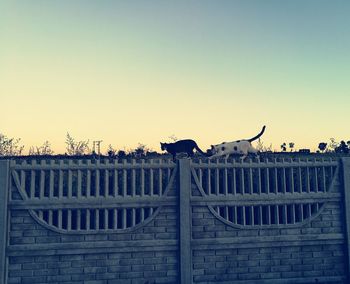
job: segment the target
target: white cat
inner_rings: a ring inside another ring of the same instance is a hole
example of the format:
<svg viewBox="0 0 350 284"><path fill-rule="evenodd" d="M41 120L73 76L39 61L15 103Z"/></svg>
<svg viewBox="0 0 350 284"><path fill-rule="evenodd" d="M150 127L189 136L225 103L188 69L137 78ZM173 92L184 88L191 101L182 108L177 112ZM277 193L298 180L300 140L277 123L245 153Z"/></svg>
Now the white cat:
<svg viewBox="0 0 350 284"><path fill-rule="evenodd" d="M220 144L216 145L211 145L211 156L208 158L210 159L222 156L226 156L226 160L228 158L230 154L242 154L244 155L240 158L243 159L250 153L256 154L259 152L250 144L255 140L256 140L260 137L261 137L265 130L265 126L264 125L260 133L254 137L249 139L233 141L234 142L224 142Z"/></svg>

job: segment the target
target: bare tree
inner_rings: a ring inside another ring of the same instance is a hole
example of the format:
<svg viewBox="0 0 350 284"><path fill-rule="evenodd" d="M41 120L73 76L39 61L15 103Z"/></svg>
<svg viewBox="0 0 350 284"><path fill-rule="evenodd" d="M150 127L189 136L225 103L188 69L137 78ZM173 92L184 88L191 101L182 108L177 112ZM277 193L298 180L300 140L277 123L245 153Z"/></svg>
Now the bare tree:
<svg viewBox="0 0 350 284"><path fill-rule="evenodd" d="M263 152L264 148L264 145L260 138L259 138L257 142L256 148L259 152Z"/></svg>
<svg viewBox="0 0 350 284"><path fill-rule="evenodd" d="M136 157L143 157L147 155L147 154L150 150L145 144L139 143L138 144L138 145L135 150L134 150L129 153Z"/></svg>
<svg viewBox="0 0 350 284"><path fill-rule="evenodd" d="M90 149L88 143L89 145L89 140L83 141L78 141L76 142L72 136L67 132L66 139L66 146L67 154L70 155L82 155L90 153Z"/></svg>
<svg viewBox="0 0 350 284"><path fill-rule="evenodd" d="M34 146L30 147L29 151L29 155L50 155L54 154L54 151L52 151L50 143L47 141L45 141L42 146L38 147L36 146L35 148Z"/></svg>
<svg viewBox="0 0 350 284"><path fill-rule="evenodd" d="M256 149L260 152L272 152L272 145L271 143L268 147L264 145L265 144L261 141L260 137L257 142Z"/></svg>
<svg viewBox="0 0 350 284"><path fill-rule="evenodd" d="M334 138L330 138L330 142L328 147L327 152L335 152L335 150L338 146L339 143L335 141L335 139Z"/></svg>
<svg viewBox="0 0 350 284"><path fill-rule="evenodd" d="M14 139L16 138L9 138L6 136L0 133L0 156L17 156L21 155L24 148L24 146L22 145L20 145L20 138Z"/></svg>
<svg viewBox="0 0 350 284"><path fill-rule="evenodd" d="M172 135L167 138L169 138L174 142L178 141L178 139L173 133Z"/></svg>
<svg viewBox="0 0 350 284"><path fill-rule="evenodd" d="M107 155L110 157L112 157L116 155L117 151L110 143L107 150Z"/></svg>

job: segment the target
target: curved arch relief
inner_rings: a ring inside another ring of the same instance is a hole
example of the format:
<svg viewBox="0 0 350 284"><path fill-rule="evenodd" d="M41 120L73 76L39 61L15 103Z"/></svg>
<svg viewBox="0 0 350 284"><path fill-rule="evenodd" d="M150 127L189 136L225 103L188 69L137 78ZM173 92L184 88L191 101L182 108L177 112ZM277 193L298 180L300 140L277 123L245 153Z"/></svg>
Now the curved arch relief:
<svg viewBox="0 0 350 284"><path fill-rule="evenodd" d="M93 164L90 160L84 161L63 160L28 164L26 162L12 165L12 174L14 185L22 200L16 203L29 211L30 215L40 224L53 231L66 234L124 232L133 231L145 225L155 218L160 211L163 205L169 202L168 193L173 186L177 169L175 164L169 161L157 160L144 160L127 162L125 159L122 163L116 162L112 163L106 162Z"/></svg>
<svg viewBox="0 0 350 284"><path fill-rule="evenodd" d="M283 161L263 162L234 162L221 161L202 163L192 163L192 176L195 184L200 193L202 202L206 203L209 210L217 219L230 226L243 229L298 227L310 222L320 214L328 201L332 198L332 190L337 172L337 162L333 160L324 161L314 160L310 161L292 160Z"/></svg>

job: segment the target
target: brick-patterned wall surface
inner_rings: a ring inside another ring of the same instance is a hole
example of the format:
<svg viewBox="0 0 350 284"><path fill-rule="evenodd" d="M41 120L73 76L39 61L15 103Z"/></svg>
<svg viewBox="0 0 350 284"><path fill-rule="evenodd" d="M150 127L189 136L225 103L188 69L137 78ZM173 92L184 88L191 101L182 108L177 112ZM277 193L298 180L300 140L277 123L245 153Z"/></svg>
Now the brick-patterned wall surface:
<svg viewBox="0 0 350 284"><path fill-rule="evenodd" d="M327 241L304 241L293 242L293 237L303 235L312 235L316 237L324 235L343 232L343 225L341 218L339 204L334 203L327 205L323 212L312 222L299 228L287 229L271 229L243 230L230 227L215 218L207 207L193 207L193 238L198 245L193 247L193 279L195 283L199 283L246 280L286 279L291 281L295 278L305 278L316 283L319 277L346 276L346 248L343 240ZM234 245L216 245L221 238L238 240ZM208 244L208 239L212 239L212 245L201 245L200 239L205 239ZM287 236L287 241L281 242L281 236ZM258 242L251 242L254 238Z"/></svg>
<svg viewBox="0 0 350 284"><path fill-rule="evenodd" d="M10 219L10 237L8 275L8 283L136 283L177 283L178 275L178 255L176 243L178 236L177 226L176 207L164 207L160 213L147 225L131 233L117 233L81 235L65 235L48 230L34 221L27 211L12 211ZM113 244L122 242L130 247L121 247L113 248ZM132 247L133 241L139 247ZM79 248L73 247L75 242ZM152 246L147 246L150 241ZM99 254L94 251L101 251ZM50 246L45 248L45 244Z"/></svg>

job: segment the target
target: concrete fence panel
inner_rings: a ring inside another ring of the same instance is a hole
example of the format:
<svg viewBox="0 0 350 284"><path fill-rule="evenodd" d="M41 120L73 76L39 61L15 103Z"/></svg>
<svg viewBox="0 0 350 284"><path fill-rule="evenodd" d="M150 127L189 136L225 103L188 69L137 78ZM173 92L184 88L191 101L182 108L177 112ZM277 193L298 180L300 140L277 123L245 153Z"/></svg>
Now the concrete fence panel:
<svg viewBox="0 0 350 284"><path fill-rule="evenodd" d="M332 159L276 159L263 161L251 160L246 162L184 158L175 163L167 159L109 161L60 159L0 161L0 263L1 283L227 283L346 283L349 279L350 197L350 158Z"/></svg>

